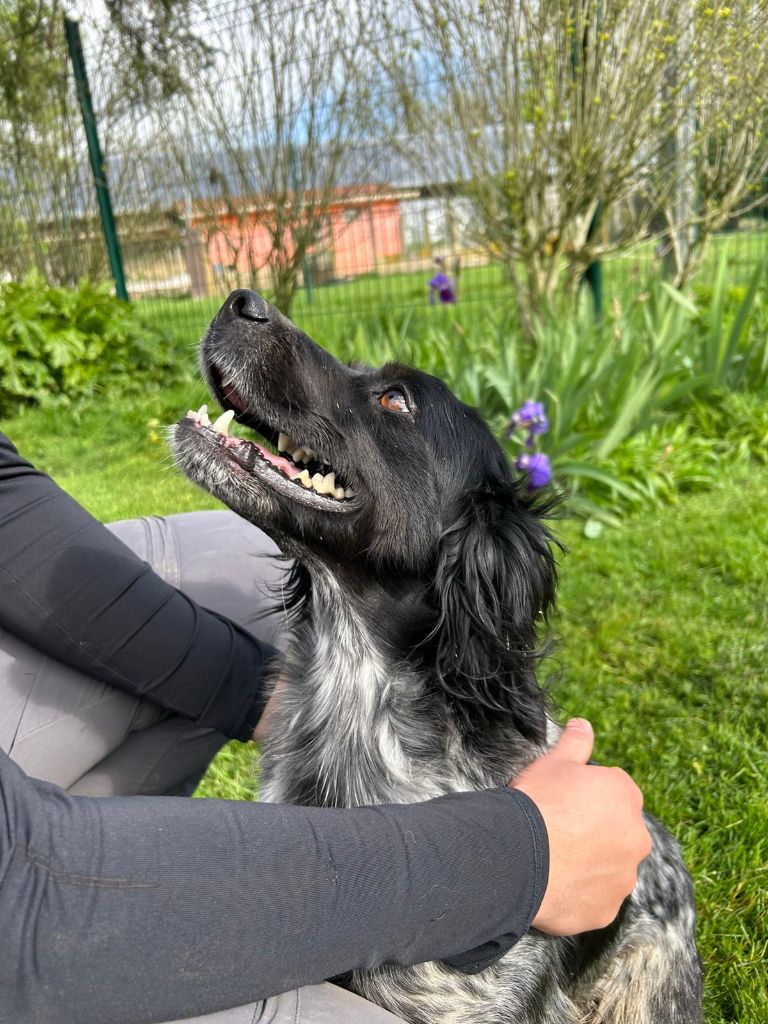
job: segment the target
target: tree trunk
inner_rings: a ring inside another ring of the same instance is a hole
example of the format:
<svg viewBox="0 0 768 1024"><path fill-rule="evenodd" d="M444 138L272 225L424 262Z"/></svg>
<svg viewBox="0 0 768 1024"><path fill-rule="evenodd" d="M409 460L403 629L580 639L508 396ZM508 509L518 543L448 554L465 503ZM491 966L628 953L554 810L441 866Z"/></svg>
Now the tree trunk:
<svg viewBox="0 0 768 1024"><path fill-rule="evenodd" d="M297 272L294 266L273 267L274 304L285 316L290 317L292 305L295 295L297 283Z"/></svg>

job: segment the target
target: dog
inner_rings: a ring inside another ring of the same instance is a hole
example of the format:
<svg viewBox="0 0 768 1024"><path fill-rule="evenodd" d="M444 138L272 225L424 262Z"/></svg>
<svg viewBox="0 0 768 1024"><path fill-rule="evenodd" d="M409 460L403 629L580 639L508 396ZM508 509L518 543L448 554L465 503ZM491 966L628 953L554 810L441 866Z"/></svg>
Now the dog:
<svg viewBox="0 0 768 1024"><path fill-rule="evenodd" d="M173 428L174 457L187 476L268 533L294 562L288 590L296 624L271 740L262 760L263 799L309 805L347 806L420 801L455 791L486 788L506 783L546 750L556 734L536 674L540 629L554 601L556 572L550 535L537 506L478 413L460 402L440 379L398 363L378 369L340 364L255 293L240 289L229 296L202 340L201 364L212 393L226 412L215 424L193 410ZM692 885L674 839L648 815L654 849L640 867L636 887L610 928L562 939L532 930L497 962L473 976L439 963L353 972L349 983L356 992L414 1024L690 1024L701 1021L701 967L694 940L695 912ZM232 417L267 439L278 451L227 434Z"/></svg>

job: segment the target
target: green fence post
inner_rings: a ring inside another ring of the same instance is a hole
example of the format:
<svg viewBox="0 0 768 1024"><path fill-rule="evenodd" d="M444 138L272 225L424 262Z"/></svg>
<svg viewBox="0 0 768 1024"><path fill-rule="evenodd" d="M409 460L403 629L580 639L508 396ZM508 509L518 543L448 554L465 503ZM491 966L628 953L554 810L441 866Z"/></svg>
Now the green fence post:
<svg viewBox="0 0 768 1024"><path fill-rule="evenodd" d="M100 146L86 70L78 22L66 16L64 20L65 32L76 85L78 100L82 116L99 208L101 222L110 266L115 285L116 293L119 298L128 301L128 297L119 243L107 180L106 167Z"/></svg>
<svg viewBox="0 0 768 1024"><path fill-rule="evenodd" d="M602 316L603 298L603 287L602 264L600 260L594 260L586 269L583 274L583 279L591 289L595 319L600 320ZM603 204L601 199L597 205L588 230L587 239L591 240L598 229L603 209Z"/></svg>

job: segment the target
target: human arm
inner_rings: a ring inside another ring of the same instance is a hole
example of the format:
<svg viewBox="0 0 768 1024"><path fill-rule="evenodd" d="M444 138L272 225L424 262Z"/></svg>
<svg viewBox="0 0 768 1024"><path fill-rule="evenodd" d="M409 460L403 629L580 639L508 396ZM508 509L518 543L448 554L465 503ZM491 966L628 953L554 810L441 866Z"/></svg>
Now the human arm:
<svg viewBox="0 0 768 1024"><path fill-rule="evenodd" d="M273 648L222 616L204 608L168 584L45 475L21 457L8 439L0 433L0 625L50 656L100 680L149 699L173 711L241 740L250 739L264 707L263 670L275 655Z"/></svg>
<svg viewBox="0 0 768 1024"><path fill-rule="evenodd" d="M526 796L503 789L450 796L420 804L345 810L174 798L76 798L51 785L31 780L0 752L0 925L4 955L0 960L0 1024L57 1024L76 1008L78 1024L141 1024L196 1015L244 1003L353 969L447 957L501 935L515 938L525 933L541 899L547 876L547 842L539 814Z"/></svg>

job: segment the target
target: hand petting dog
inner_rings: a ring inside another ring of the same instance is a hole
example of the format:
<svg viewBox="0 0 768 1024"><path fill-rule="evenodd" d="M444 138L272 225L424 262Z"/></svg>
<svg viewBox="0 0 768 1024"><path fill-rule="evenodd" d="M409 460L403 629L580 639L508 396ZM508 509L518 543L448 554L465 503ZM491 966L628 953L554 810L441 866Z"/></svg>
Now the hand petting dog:
<svg viewBox="0 0 768 1024"><path fill-rule="evenodd" d="M594 740L591 724L584 719L572 719L566 725L556 745L509 784L527 794L536 804L545 822L549 839L549 880L544 898L533 923L534 927L549 934L565 936L605 927L614 920L624 900L636 886L638 864L651 852L651 839L642 814L643 798L640 790L627 773L620 769L588 764Z"/></svg>

